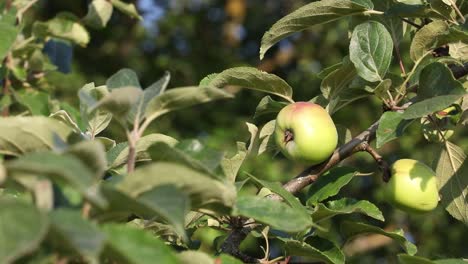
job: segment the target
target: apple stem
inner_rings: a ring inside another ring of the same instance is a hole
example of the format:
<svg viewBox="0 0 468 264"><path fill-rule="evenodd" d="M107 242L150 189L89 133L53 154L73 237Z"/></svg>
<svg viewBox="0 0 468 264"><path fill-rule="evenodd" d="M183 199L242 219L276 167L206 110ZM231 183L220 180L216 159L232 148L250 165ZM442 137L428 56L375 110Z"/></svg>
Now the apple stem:
<svg viewBox="0 0 468 264"><path fill-rule="evenodd" d="M375 149L371 147L369 143L365 142L363 142L362 146L364 151L365 151L371 155L377 163L379 167L382 172L382 178L384 182L388 182L389 181L391 176L391 172L389 164L383 158Z"/></svg>
<svg viewBox="0 0 468 264"><path fill-rule="evenodd" d="M286 130L284 133L284 142L287 143L293 140L294 140L294 135L292 131L290 130Z"/></svg>

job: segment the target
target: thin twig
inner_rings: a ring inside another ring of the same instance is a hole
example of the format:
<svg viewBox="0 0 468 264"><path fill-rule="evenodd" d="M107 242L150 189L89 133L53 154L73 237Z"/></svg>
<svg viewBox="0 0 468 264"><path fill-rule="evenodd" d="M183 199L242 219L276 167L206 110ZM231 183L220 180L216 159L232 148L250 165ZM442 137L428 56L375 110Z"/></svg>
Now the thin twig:
<svg viewBox="0 0 468 264"><path fill-rule="evenodd" d="M364 150L370 154L374 159L377 163L379 167L382 172L382 178L384 182L388 182L391 176L391 173L390 168L388 164L379 153L366 142L367 145Z"/></svg>
<svg viewBox="0 0 468 264"><path fill-rule="evenodd" d="M422 27L422 26L415 23L408 19L400 17L401 20L418 29L421 29Z"/></svg>

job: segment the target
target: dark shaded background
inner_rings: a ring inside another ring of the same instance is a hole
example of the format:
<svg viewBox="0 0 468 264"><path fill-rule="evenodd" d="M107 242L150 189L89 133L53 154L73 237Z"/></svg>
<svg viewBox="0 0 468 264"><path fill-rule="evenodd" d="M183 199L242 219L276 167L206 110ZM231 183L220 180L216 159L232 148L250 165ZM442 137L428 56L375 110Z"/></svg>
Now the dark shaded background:
<svg viewBox="0 0 468 264"><path fill-rule="evenodd" d="M310 30L293 36L274 46L263 61L259 60L259 45L262 35L276 20L309 1L275 0L236 0L216 1L204 0L182 1L139 0L135 1L144 21L137 21L115 11L107 27L102 30L90 29L91 41L87 48L74 47L72 69L69 74L51 73L46 77L56 85L54 92L56 98L62 98L73 105L78 106L76 91L86 83L94 82L98 85L103 84L108 77L125 66L136 71L144 88L148 86L168 70L172 76L170 87L196 85L206 75L232 67L243 65L254 66L284 78L294 89L295 101L308 100L319 94L320 80L315 76L319 71L340 61L348 52L348 21L344 20L326 25L316 26ZM369 200L381 208L387 221L381 226L388 228L403 228L419 248L419 255L431 258L458 257L467 257L468 228L451 217L441 208L425 215L408 215L392 208L383 201L383 184L376 166L366 154L358 154L344 162L364 173L376 172L370 176L355 178L339 195ZM238 141L247 141L249 136L244 122L250 122L260 125L269 120L252 120L256 106L264 94L245 90L236 90L236 99L212 103L169 114L156 121L149 132L165 133L179 139L198 138L213 147L232 153ZM400 158L414 158L431 165L435 145L425 141L421 134L419 124L415 121L402 138L386 145L380 152L390 162ZM369 98L360 100L336 113L333 117L336 123L346 126L355 135L378 119L381 114L381 103L375 99ZM283 181L292 177L301 171L302 167L287 161L280 155L274 157L269 154L250 160L242 169L260 178ZM41 0L26 19L48 20L61 11L69 11L82 18L86 14L88 1ZM395 263L395 254L403 252L395 243L372 250L368 250L350 259L350 263ZM203 241L202 248L212 251L211 240L218 233L211 231L199 232L198 237ZM452 139L468 150L468 139L460 128ZM107 135L123 141L125 137L117 124L113 124ZM403 55L409 69L409 59L406 50L409 44L407 40L402 45ZM399 70L394 62L392 71L399 74ZM334 230L336 222L329 222L330 228ZM250 253L262 255L260 251Z"/></svg>

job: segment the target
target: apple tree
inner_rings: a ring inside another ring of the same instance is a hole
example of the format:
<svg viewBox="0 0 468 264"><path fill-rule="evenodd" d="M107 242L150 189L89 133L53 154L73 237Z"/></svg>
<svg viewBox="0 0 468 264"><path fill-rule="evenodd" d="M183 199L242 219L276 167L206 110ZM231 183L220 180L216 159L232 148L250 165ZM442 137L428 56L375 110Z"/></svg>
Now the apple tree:
<svg viewBox="0 0 468 264"><path fill-rule="evenodd" d="M0 3L0 77L2 81L0 131L0 263L347 263L346 246L369 234L378 234L401 248L397 258L399 263L465 263L460 256L437 258L419 255L417 246L403 229L381 227L387 221L378 206L370 201L337 196L355 177L367 175L352 165L351 157L364 153L375 161L387 201L408 214L431 214L436 207L442 208L464 229L468 223L468 177L465 143L452 140L452 135L466 131L468 112L468 35L466 17L467 1L445 0L320 0L303 5L274 23L261 38L259 55L262 60L272 47L295 33L313 29L316 25L349 20L348 53L338 64L329 65L316 75L321 78L320 91L303 102L296 102L293 87L280 77L251 66L244 66L222 69L189 86L170 87L171 75L169 71L153 80L150 86L142 86L135 70L123 68L99 83L90 82L74 89L76 104L64 102L47 75L55 71L70 72L71 51L76 45L85 48L92 42L90 31L105 28L115 13L137 20L143 19L134 5L121 0L91 0L83 18L64 10L46 21L28 20L28 13L38 0L5 0ZM250 140L237 143L236 152L231 156L200 142L155 132L151 125L169 112L184 111L220 100L238 100L230 87L237 87L265 94L252 115L265 121L247 124ZM403 157L392 163L380 151L388 143L409 137L406 130L410 124L419 124L427 145L436 146L432 164L425 164L413 157ZM284 154L288 162L306 167L301 173L289 175L287 182L267 181L259 175L253 175L242 165L263 154L280 159ZM337 111L353 111L352 104L358 102L367 103L380 115L366 130L351 133L348 127L332 122ZM216 254L204 253L193 234L206 227L224 232L212 242ZM264 245L255 244L264 254L260 257L246 253L241 245L253 237ZM121 140L110 131L113 125L126 140ZM246 185L255 186L255 194L246 190Z"/></svg>

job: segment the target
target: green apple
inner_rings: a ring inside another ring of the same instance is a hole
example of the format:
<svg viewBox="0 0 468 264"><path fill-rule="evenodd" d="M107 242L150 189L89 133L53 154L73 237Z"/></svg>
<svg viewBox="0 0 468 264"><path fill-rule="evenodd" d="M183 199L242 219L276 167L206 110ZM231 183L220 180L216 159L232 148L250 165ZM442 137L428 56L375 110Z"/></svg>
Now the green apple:
<svg viewBox="0 0 468 264"><path fill-rule="evenodd" d="M318 164L328 159L337 146L338 138L337 130L333 121L327 111L318 104L307 102L298 102L285 106L278 114L275 127L275 140L281 151L287 158L312 165Z"/></svg>
<svg viewBox="0 0 468 264"><path fill-rule="evenodd" d="M423 163L412 159L399 159L391 166L391 177L386 188L387 197L388 201L396 207L410 213L423 213L433 210L437 206L439 198L435 174L433 170Z"/></svg>

